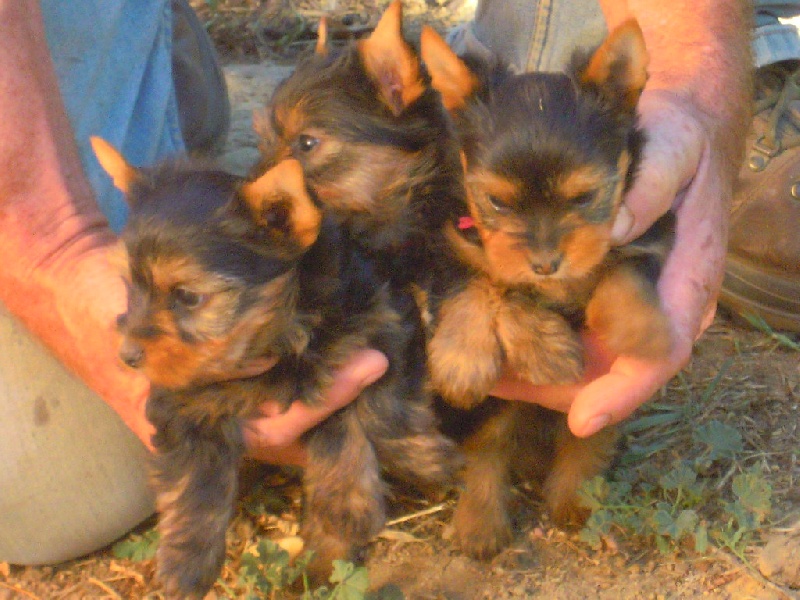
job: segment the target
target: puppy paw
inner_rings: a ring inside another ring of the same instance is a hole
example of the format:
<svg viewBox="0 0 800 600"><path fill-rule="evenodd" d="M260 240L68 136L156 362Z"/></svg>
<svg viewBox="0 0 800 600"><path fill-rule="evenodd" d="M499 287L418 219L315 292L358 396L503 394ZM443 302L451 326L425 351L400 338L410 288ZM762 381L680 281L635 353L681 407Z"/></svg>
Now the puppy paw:
<svg viewBox="0 0 800 600"><path fill-rule="evenodd" d="M163 538L156 553L157 577L162 584L164 597L170 600L188 599L193 600L201 600L212 587L219 576L225 557L225 544L198 544L193 547L181 547Z"/></svg>
<svg viewBox="0 0 800 600"><path fill-rule="evenodd" d="M603 279L597 287L586 309L586 323L588 328L596 333L614 353L648 359L667 358L672 348L672 336L670 323L660 306L658 297L652 285L632 270L621 268L611 273Z"/></svg>
<svg viewBox="0 0 800 600"><path fill-rule="evenodd" d="M522 377L535 384L557 384L570 383L580 380L584 370L583 347L579 337L566 320L558 314L522 297L509 297L497 317L497 331L510 369Z"/></svg>
<svg viewBox="0 0 800 600"><path fill-rule="evenodd" d="M557 425L558 429L556 437L555 457L549 473L543 485L543 494L550 516L558 527L569 528L582 526L592 512L581 503L579 491L583 483L600 474L609 466L617 449L618 431L613 427L609 427L587 438L578 438L569 431L564 417Z"/></svg>
<svg viewBox="0 0 800 600"><path fill-rule="evenodd" d="M453 517L454 537L455 544L465 555L478 560L489 560L508 546L513 541L513 530L511 521L504 507L499 505L479 507L469 499L462 497L459 501Z"/></svg>
<svg viewBox="0 0 800 600"><path fill-rule="evenodd" d="M443 303L438 313L433 333L428 343L428 359L430 382L434 390L455 407L465 409L473 407L483 401L499 378L502 372L503 356L494 328L494 305L491 294L497 294L486 284L474 282L464 290Z"/></svg>
<svg viewBox="0 0 800 600"><path fill-rule="evenodd" d="M312 589L329 583L329 579L333 571L333 561L342 560L356 564L363 564L366 553L366 546L352 546L346 543L340 538L333 536L318 536L307 541L306 548L313 553L307 565L306 575L309 584ZM296 589L301 592L305 591L305 585L301 577L296 584L303 585L303 589Z"/></svg>

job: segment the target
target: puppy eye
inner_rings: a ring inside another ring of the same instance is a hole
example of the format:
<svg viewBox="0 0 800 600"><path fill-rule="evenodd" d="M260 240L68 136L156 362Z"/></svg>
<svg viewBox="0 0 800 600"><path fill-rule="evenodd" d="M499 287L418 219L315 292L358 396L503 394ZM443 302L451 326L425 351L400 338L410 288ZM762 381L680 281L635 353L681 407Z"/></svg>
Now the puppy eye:
<svg viewBox="0 0 800 600"><path fill-rule="evenodd" d="M488 195L487 198L492 207L497 213L502 214L507 214L511 212L511 208L504 202L497 197L492 195Z"/></svg>
<svg viewBox="0 0 800 600"><path fill-rule="evenodd" d="M173 303L178 306L189 309L198 307L200 305L204 302L206 296L183 287L175 287L172 291L171 295Z"/></svg>
<svg viewBox="0 0 800 600"><path fill-rule="evenodd" d="M584 208L589 206L594 202L595 194L591 192L586 192L588 193L581 194L575 197L570 201L575 206L579 208Z"/></svg>
<svg viewBox="0 0 800 600"><path fill-rule="evenodd" d="M307 153L311 151L318 146L320 142L319 138L309 135L305 134L301 134L297 139L295 143L296 148L299 152L303 153Z"/></svg>

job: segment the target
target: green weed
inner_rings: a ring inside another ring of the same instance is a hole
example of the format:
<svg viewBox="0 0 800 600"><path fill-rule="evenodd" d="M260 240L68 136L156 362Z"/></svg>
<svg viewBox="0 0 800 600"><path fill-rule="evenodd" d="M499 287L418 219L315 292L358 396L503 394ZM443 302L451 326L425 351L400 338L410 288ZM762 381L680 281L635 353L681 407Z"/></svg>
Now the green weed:
<svg viewBox="0 0 800 600"><path fill-rule="evenodd" d="M800 343L788 335L774 330L761 316L748 313L744 315L745 319L756 329L767 335L771 339L776 342L779 346L796 351L800 351Z"/></svg>
<svg viewBox="0 0 800 600"><path fill-rule="evenodd" d="M157 529L153 528L146 531L142 534L132 534L116 543L112 547L112 553L116 558L129 560L137 562L148 560L154 558L160 537Z"/></svg>
<svg viewBox="0 0 800 600"><path fill-rule="evenodd" d="M231 586L222 581L218 582L230 599L256 600L263 598L282 598L284 593L299 582L303 590L300 597L304 600L403 600L403 594L396 587L388 586L375 592L367 592L369 582L367 569L345 561L337 560L333 562L333 572L329 580L330 586L324 586L311 590L307 575L307 566L312 553L305 553L292 562L288 553L271 540L261 539L255 546L245 551L241 557L237 580Z"/></svg>
<svg viewBox="0 0 800 600"><path fill-rule="evenodd" d="M765 524L771 508L771 487L757 467L740 471L731 478L729 491L725 485L725 478L720 478L720 472L738 468L734 462L743 450L742 436L737 429L713 419L691 431L691 444L684 460L660 475L655 475L653 465L645 465L637 470L631 463L610 474L609 478L597 477L583 486L580 492L582 503L593 512L580 534L581 539L594 548L600 548L607 537L613 535L654 544L662 554L692 550L704 555L712 543L745 561L745 550ZM675 419L660 418L660 425L670 427L678 420L674 413L655 412L658 415L672 414Z"/></svg>
<svg viewBox="0 0 800 600"><path fill-rule="evenodd" d="M272 600L288 597L298 597L291 589L302 589L299 598L303 600L403 600L404 596L399 589L391 585L368 593L369 582L367 569L339 559L333 562L333 572L327 585L312 589L307 576L307 567L312 553L304 553L293 561L287 552L270 539L262 538L254 545L245 550L240 557L238 570L231 581L220 578L216 585L224 591L224 597L233 600L259 600L265 598ZM154 528L140 534L132 534L112 547L112 552L116 558L139 562L152 559L155 555L159 539L158 531Z"/></svg>

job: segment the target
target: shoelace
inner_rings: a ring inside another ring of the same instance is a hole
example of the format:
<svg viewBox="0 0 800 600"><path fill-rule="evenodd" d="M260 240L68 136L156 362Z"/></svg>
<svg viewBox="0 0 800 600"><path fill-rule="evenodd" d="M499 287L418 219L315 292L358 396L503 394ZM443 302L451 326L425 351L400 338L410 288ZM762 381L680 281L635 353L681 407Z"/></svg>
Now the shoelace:
<svg viewBox="0 0 800 600"><path fill-rule="evenodd" d="M784 80L783 85L765 91L764 96L755 102L755 114L760 114L769 110L765 123L764 133L753 144L754 153L750 155L749 166L754 171L761 171L766 167L770 159L778 155L783 151L800 145L800 129L798 121L792 118L790 105L794 101L800 101L800 69L783 74Z"/></svg>

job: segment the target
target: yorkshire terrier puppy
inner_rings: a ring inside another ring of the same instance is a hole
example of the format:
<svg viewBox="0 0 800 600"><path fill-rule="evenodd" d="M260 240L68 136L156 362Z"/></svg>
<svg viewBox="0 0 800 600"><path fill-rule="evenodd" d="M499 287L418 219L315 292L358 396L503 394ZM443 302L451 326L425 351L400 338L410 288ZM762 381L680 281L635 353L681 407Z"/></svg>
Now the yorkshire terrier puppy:
<svg viewBox="0 0 800 600"><path fill-rule="evenodd" d="M530 293L541 305L561 315L573 325L587 325L614 353L647 358L664 358L671 349L669 322L659 303L655 284L673 240L674 216L669 212L638 240L626 246L611 246L611 229L624 195L635 179L645 135L637 126L636 105L647 78L647 54L638 24L632 20L618 27L593 55L576 54L569 73L532 73L502 76L488 68L480 76L454 55L431 29L422 37L435 87L441 87L462 132L470 215L480 239L481 252L460 243L460 255L483 273L498 287ZM461 71L460 87L438 83L453 71ZM487 71L494 80L486 84Z"/></svg>
<svg viewBox="0 0 800 600"><path fill-rule="evenodd" d="M499 66L457 57L431 28L423 32L420 52L444 103L456 121L465 168L469 214L462 227L470 233L450 237L455 249L473 272L467 280L431 297L443 298L433 311L433 332L428 349L432 384L452 406L468 410L483 401L505 367L536 384L575 382L580 378L583 368L577 328L585 326L617 353L652 359L667 357L671 347L669 323L659 304L656 282L672 242L673 216L668 214L640 239L625 247L612 247L610 235L623 195L634 179L645 137L637 125L636 105L646 80L647 54L639 25L631 20L615 30L593 54L576 54L569 72L513 75ZM584 516L576 495L581 483L608 467L618 438L612 427L584 440L569 432L565 416L542 408L503 404L491 399L494 413L466 437L468 460L466 486L455 513L456 538L471 555L490 556L512 537L505 501L512 472L530 476L535 462L544 476L543 495L557 525L581 521Z"/></svg>
<svg viewBox="0 0 800 600"><path fill-rule="evenodd" d="M338 219L357 242L396 284L418 283L424 290L431 279L450 276L461 268L444 236L444 230L453 227L466 212L459 150L449 117L428 78L414 49L403 39L401 3L395 0L386 10L373 32L364 39L354 40L343 47L330 46L323 20L315 51L299 63L294 73L279 85L266 109L255 119L262 141L262 170L289 156L299 160L312 196Z"/></svg>
<svg viewBox="0 0 800 600"><path fill-rule="evenodd" d="M161 540L157 554L158 572L168 598L202 598L218 577L225 555L225 534L236 498L238 467L245 449L242 422L257 415L263 401L318 403L337 369L358 349L379 348L390 359L387 373L350 404L307 433L308 462L304 478L304 514L301 533L314 556L310 574L318 580L328 575L332 559L358 560L360 552L383 525L386 484L381 471L428 492L450 484L456 465L455 445L438 432L426 385L423 335L414 299L393 293L338 225L324 216L307 195L300 165L294 160L283 161L253 182L198 165L171 163L148 169L134 169L108 144L96 138L92 141L99 160L128 199L131 214L122 235L126 257L129 304L118 323L123 339L119 355L127 365L141 370L153 383L146 414L156 429L151 479L157 495Z"/></svg>

